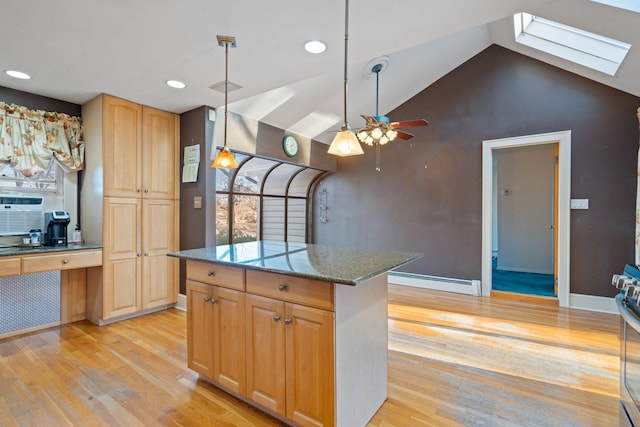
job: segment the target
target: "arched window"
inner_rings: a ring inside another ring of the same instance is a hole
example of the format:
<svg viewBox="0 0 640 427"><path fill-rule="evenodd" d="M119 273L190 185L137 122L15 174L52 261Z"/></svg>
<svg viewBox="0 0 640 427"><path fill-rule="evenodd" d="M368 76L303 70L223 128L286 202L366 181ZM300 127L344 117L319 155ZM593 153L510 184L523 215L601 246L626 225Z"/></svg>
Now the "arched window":
<svg viewBox="0 0 640 427"><path fill-rule="evenodd" d="M234 170L216 169L216 244L219 245L260 240L273 240L289 242L305 242L309 240L310 206L309 197L312 186L326 171L267 158L234 153L240 167Z"/></svg>

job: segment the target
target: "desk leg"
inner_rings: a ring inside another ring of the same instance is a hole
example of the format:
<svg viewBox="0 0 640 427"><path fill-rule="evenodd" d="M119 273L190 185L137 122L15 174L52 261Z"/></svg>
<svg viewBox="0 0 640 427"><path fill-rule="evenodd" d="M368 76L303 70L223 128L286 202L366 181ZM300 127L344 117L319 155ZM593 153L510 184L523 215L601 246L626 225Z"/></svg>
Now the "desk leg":
<svg viewBox="0 0 640 427"><path fill-rule="evenodd" d="M65 324L76 321L86 319L86 268L79 268L81 269L62 270L60 279L61 283L61 324Z"/></svg>

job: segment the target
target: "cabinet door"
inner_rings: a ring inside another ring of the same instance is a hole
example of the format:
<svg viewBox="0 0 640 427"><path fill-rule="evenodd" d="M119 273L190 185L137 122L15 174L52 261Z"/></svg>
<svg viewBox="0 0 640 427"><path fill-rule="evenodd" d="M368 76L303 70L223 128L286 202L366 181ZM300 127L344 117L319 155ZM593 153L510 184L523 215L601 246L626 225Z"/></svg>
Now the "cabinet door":
<svg viewBox="0 0 640 427"><path fill-rule="evenodd" d="M213 348L213 307L210 302L212 286L193 281L187 279L186 283L187 299L187 320L188 324L187 333L187 347L188 367L207 377L212 378L213 374L212 362Z"/></svg>
<svg viewBox="0 0 640 427"><path fill-rule="evenodd" d="M246 323L247 333L246 337L247 355L246 365L247 369L247 397L257 403L278 414L285 415L285 367L284 306L283 302L246 293Z"/></svg>
<svg viewBox="0 0 640 427"><path fill-rule="evenodd" d="M109 96L104 94L103 103L103 146L104 196L115 197L140 197L142 177L141 169L142 143L142 105Z"/></svg>
<svg viewBox="0 0 640 427"><path fill-rule="evenodd" d="M144 106L143 111L143 151L142 155L143 161L143 192L145 198L156 198L172 199L177 198L179 157L178 152L178 115Z"/></svg>
<svg viewBox="0 0 640 427"><path fill-rule="evenodd" d="M335 394L334 371L334 313L327 311L295 304L287 303L285 308L286 350L286 417L303 426L325 426L334 424L334 398Z"/></svg>
<svg viewBox="0 0 640 427"><path fill-rule="evenodd" d="M120 198L105 198L103 206L103 235L104 239L103 248L103 319L133 313L141 309L141 276L140 245L141 203L140 199Z"/></svg>
<svg viewBox="0 0 640 427"><path fill-rule="evenodd" d="M212 303L214 312L213 345L213 380L232 391L241 395L245 395L246 391L245 357L245 293L240 291L219 287L215 287Z"/></svg>
<svg viewBox="0 0 640 427"><path fill-rule="evenodd" d="M178 243L176 230L177 226L177 201L169 200L146 200L142 201L142 246L143 250L142 275L142 300L143 309L157 307L173 303L177 301L178 269L177 259L165 256L169 252L177 250Z"/></svg>

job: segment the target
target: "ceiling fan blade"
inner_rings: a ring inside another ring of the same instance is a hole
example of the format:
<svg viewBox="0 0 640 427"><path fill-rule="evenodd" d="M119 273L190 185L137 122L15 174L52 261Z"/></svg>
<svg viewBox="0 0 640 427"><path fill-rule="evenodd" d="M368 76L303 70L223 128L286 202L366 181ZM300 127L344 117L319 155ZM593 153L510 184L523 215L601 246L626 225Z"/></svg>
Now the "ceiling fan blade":
<svg viewBox="0 0 640 427"><path fill-rule="evenodd" d="M367 123L367 124L376 125L378 122L374 117L366 115L361 115L361 117L365 119Z"/></svg>
<svg viewBox="0 0 640 427"><path fill-rule="evenodd" d="M407 140L412 138L415 136L411 134L403 131L401 130L396 130L397 134L396 137L403 140Z"/></svg>
<svg viewBox="0 0 640 427"><path fill-rule="evenodd" d="M394 128L419 127L417 126L426 126L430 123L427 120L423 119L416 119L418 120L413 120L396 122L392 122L391 125Z"/></svg>

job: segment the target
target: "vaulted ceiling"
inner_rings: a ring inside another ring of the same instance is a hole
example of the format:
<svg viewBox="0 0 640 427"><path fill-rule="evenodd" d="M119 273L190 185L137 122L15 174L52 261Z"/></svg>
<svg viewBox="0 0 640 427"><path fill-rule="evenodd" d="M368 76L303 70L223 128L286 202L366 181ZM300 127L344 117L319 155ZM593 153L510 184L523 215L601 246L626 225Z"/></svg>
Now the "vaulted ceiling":
<svg viewBox="0 0 640 427"><path fill-rule="evenodd" d="M237 47L229 51L229 80L242 87L229 93L229 110L303 136L327 142L342 123L345 5L343 1L276 0L272 1L241 0L224 2L217 0L132 0L43 2L35 0L2 3L0 69L18 69L34 76L30 81L16 80L0 73L0 85L80 104L103 92L179 114L202 105L218 107L224 104L224 95L207 87L224 79L224 49L217 45L216 34L237 36ZM351 0L349 26L349 75L348 120L355 129L365 124L359 115L375 113L375 80L370 72L372 60L386 55L389 64L380 76L380 113L392 110L471 57L494 43L640 97L640 56L634 43L640 39L640 15L587 0L447 0ZM524 11L633 44L630 52L615 76L609 76L514 43L513 14ZM328 44L327 52L310 55L302 48L305 41L319 38ZM186 82L187 88L179 90L164 85L169 78Z"/></svg>

